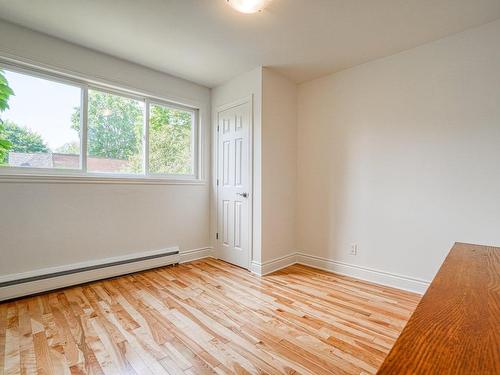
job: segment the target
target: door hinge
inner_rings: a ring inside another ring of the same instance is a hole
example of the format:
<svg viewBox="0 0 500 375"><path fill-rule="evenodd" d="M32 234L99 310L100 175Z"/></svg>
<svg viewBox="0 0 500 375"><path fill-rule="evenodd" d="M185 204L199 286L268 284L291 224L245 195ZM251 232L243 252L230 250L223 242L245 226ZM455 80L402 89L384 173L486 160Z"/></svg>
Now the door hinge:
<svg viewBox="0 0 500 375"><path fill-rule="evenodd" d="M218 124L217 126L217 131L218 133L220 128Z"/></svg>
<svg viewBox="0 0 500 375"><path fill-rule="evenodd" d="M219 185L219 179L217 179L216 184L218 187Z"/></svg>
<svg viewBox="0 0 500 375"><path fill-rule="evenodd" d="M216 233L216 239L219 239L219 233Z"/></svg>

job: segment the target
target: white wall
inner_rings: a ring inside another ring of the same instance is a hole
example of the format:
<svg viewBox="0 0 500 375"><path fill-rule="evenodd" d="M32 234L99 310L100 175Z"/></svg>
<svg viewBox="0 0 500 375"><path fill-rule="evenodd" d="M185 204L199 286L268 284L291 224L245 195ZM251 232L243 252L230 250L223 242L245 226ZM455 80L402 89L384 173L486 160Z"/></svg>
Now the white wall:
<svg viewBox="0 0 500 375"><path fill-rule="evenodd" d="M199 107L202 122L203 142L202 146L204 183L196 185L135 185L59 183L16 183L0 181L0 275L9 274L78 262L109 257L179 245L182 251L210 246L209 227L209 157L210 90L202 86L117 59L0 21L0 55L40 64L106 83L132 89L152 95Z"/></svg>
<svg viewBox="0 0 500 375"><path fill-rule="evenodd" d="M261 193L261 140L262 134L261 130L262 108L262 68L259 67L246 73L242 74L226 83L215 88L211 92L212 112L213 116L212 126L212 134L215 140L215 135L217 108L222 106L251 96L253 101L252 105L253 109L253 195L253 231L251 257L251 261L261 262L261 202L262 198ZM216 186L212 185L212 209L211 232L216 233L216 195L215 197ZM215 150L212 148L212 167L215 171Z"/></svg>
<svg viewBox="0 0 500 375"><path fill-rule="evenodd" d="M300 85L298 99L298 249L314 255L361 266L428 280L432 278L454 241L500 245L500 20L408 51ZM359 245L358 256L348 255L351 242Z"/></svg>
<svg viewBox="0 0 500 375"><path fill-rule="evenodd" d="M296 251L296 212L297 154L297 85L281 75L268 68L264 68L262 80L262 174L262 261L264 262L285 256Z"/></svg>

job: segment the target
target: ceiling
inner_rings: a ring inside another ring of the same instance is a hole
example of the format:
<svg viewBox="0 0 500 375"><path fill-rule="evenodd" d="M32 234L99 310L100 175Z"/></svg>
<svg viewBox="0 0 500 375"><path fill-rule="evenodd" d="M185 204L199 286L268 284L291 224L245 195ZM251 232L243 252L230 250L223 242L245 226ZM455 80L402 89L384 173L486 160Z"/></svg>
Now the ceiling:
<svg viewBox="0 0 500 375"><path fill-rule="evenodd" d="M408 49L444 36L500 18L500 0L272 0L270 6L262 12L250 15L238 13L228 6L225 0L0 0L0 18L80 45L190 80L209 87L213 87L239 74L260 65L272 67L298 83Z"/></svg>

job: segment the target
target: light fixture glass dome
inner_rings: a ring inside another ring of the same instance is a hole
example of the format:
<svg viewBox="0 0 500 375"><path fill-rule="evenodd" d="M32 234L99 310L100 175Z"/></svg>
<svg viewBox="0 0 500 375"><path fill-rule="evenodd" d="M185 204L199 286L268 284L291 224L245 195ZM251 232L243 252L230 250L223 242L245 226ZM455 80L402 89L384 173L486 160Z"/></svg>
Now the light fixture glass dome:
<svg viewBox="0 0 500 375"><path fill-rule="evenodd" d="M263 10L268 4L271 0L226 0L229 5L236 10L240 12L249 14L258 12Z"/></svg>

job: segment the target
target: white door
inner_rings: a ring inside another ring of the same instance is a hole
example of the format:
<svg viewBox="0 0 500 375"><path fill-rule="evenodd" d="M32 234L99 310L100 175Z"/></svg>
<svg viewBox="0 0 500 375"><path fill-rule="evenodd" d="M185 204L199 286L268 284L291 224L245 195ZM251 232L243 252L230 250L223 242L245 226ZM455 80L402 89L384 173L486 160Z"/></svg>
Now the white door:
<svg viewBox="0 0 500 375"><path fill-rule="evenodd" d="M251 185L250 142L250 103L245 103L222 111L218 112L218 197L217 207L218 233L218 257L225 261L249 269L250 247L251 202L250 189Z"/></svg>

